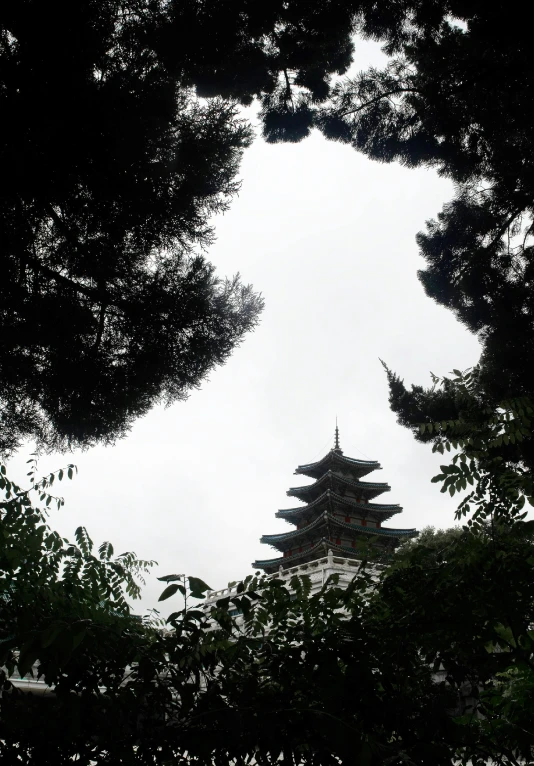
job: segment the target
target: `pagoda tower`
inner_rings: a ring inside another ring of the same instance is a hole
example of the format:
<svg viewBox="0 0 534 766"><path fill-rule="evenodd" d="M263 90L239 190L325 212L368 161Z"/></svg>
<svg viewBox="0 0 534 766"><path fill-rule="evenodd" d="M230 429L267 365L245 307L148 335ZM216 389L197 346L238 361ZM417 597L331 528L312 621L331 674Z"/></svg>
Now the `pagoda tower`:
<svg viewBox="0 0 534 766"><path fill-rule="evenodd" d="M399 544L400 540L416 536L418 532L414 529L397 529L382 526L383 522L402 511L401 506L373 502L379 495L391 489L387 483L362 481L363 477L382 468L378 462L353 459L344 455L339 443L339 431L336 423L334 447L317 462L299 466L294 473L314 479L313 483L289 489L287 495L303 502L299 507L280 510L275 514L296 528L281 534L262 535L261 542L270 545L280 552L279 556L254 562L253 567L271 573L297 566L325 556L330 550L335 555L350 559L360 559L363 550L369 543L383 551L387 549L392 550Z"/></svg>

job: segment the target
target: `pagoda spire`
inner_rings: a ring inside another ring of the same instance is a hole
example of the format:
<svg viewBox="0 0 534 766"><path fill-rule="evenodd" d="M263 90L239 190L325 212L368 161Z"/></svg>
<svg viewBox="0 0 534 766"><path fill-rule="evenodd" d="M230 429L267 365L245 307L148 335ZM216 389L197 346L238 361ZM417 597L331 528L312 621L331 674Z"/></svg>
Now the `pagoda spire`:
<svg viewBox="0 0 534 766"><path fill-rule="evenodd" d="M341 448L340 449L339 436L339 431L337 417L336 415L335 439L334 451L338 452L339 454L343 454Z"/></svg>

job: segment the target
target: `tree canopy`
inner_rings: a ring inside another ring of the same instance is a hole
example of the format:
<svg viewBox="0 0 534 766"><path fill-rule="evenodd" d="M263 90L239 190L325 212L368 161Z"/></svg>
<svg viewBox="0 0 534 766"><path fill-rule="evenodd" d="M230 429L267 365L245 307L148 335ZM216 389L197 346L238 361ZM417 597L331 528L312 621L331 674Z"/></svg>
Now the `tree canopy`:
<svg viewBox="0 0 534 766"><path fill-rule="evenodd" d="M483 342L479 381L491 400L532 393L528 364L534 340L531 280L532 172L527 158L533 139L528 107L533 76L527 25L503 25L504 8L495 4L416 0L376 5L365 0L289 1L268 3L141 0L134 3L82 1L74 9L61 0L46 4L25 0L2 8L0 99L3 107L0 239L2 247L0 380L2 384L2 450L9 453L26 436L54 449L114 440L155 402L181 399L227 356L257 320L262 300L238 280L220 281L200 250L213 240L208 218L228 205L238 186L236 176L242 152L251 141L251 129L239 116L238 106L258 100L264 136L268 141L299 141L316 128L379 161L432 166L455 181L457 194L417 240L428 267L419 274L428 295L452 310ZM380 40L389 56L388 66L345 78L358 37Z"/></svg>
<svg viewBox="0 0 534 766"><path fill-rule="evenodd" d="M145 413L154 402L182 399L215 364L221 363L257 320L262 300L237 279L221 280L195 246L207 247L213 236L207 218L225 208L238 187L235 177L243 148L250 142L250 132L232 105L217 98L205 103L165 67L145 41L158 18L151 3L134 4L87 2L78 4L25 2L3 9L1 110L10 117L3 122L0 239L2 250L0 371L2 450L9 451L28 435L51 449L105 442L124 434L136 417Z"/></svg>
<svg viewBox="0 0 534 766"><path fill-rule="evenodd" d="M314 99L323 98L331 72L343 72L351 61L351 10L340 2L236 3L165 2L157 0L130 2L83 0L74 7L62 0L46 4L25 0L2 8L0 100L5 118L1 130L2 159L0 241L2 250L0 372L2 409L0 450L10 453L26 436L51 449L113 441L155 402L183 399L214 365L223 362L257 319L263 301L238 279L220 280L199 250L213 241L209 217L225 209L239 186L236 175L242 151L251 141L251 131L235 108L261 95L270 115L284 97L288 68L301 88Z"/></svg>
<svg viewBox="0 0 534 766"><path fill-rule="evenodd" d="M529 358L534 354L533 253L533 172L529 148L534 137L530 116L534 71L526 27L503 23L510 9L495 3L423 3L397 6L384 5L385 22L383 28L371 20L365 28L374 36L385 41L391 60L383 70L371 69L336 85L329 103L319 108L317 121L327 135L347 143L377 161L398 161L410 167L427 165L455 182L455 196L416 238L427 266L418 273L427 295L454 312L460 321L479 338L483 349L477 370L479 397L492 407L509 398L533 395ZM403 389L400 405L401 380L391 378L393 402L402 422L414 427L423 420L412 420L409 412L426 408L431 419L442 421L460 416L451 389ZM403 23L391 26L392 7L405 14Z"/></svg>

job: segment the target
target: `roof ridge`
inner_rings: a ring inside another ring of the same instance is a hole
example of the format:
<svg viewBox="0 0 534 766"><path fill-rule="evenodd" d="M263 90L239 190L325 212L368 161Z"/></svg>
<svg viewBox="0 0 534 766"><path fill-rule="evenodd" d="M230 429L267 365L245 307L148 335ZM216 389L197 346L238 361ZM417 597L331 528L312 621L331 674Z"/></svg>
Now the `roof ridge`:
<svg viewBox="0 0 534 766"><path fill-rule="evenodd" d="M339 459L341 462L350 463L364 467L369 466L375 466L375 470L381 469L379 461L373 460L361 460L344 455L342 452L335 449L332 449L324 455L320 460L307 464L298 465L295 473L299 473L303 469L308 469L313 468L330 459Z"/></svg>

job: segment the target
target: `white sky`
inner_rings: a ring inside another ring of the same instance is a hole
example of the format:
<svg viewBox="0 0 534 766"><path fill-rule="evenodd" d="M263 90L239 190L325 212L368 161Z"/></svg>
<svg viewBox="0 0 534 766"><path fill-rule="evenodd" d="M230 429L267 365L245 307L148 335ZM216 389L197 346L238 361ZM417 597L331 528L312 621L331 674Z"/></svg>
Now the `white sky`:
<svg viewBox="0 0 534 766"><path fill-rule="evenodd" d="M318 459L332 446L337 413L343 451L351 457L377 459L384 468L367 479L389 482L393 490L376 501L401 503L405 510L387 524L401 527L452 526L456 502L430 482L441 460L398 424L388 405L388 389L379 356L408 383L430 384L429 370L440 375L475 364L479 354L478 342L449 313L426 297L415 273L422 266L414 236L452 195L452 185L432 172L373 163L346 146L328 142L317 134L297 145L267 145L259 138L245 154L242 169L243 188L228 213L216 220L218 241L208 254L222 276L238 272L265 296L266 306L260 326L186 403L155 409L136 424L129 436L112 448L98 448L72 456L48 456L39 462L43 473L72 461L78 465L79 477L61 487L67 503L60 513L51 511L51 523L69 538L79 524L85 525L96 544L111 539L117 552L133 549L140 557L159 561L148 581L141 608L154 607L163 586L155 577L182 572L201 577L214 589L252 573L250 565L255 558L269 558L273 549L258 542L261 534L289 530L287 523L274 518L275 510L296 505L285 490L305 482L292 475L297 465ZM373 44L360 45L356 69L381 61ZM18 478L30 447L11 462ZM164 614L179 605L171 599L161 607Z"/></svg>

